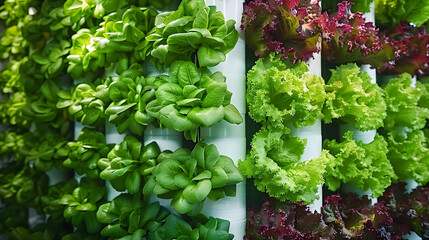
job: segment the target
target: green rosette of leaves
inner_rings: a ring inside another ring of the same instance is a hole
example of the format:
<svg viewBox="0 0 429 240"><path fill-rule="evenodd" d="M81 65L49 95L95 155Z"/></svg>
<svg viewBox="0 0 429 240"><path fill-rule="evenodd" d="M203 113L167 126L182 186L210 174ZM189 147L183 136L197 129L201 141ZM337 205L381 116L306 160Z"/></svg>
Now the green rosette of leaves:
<svg viewBox="0 0 429 240"><path fill-rule="evenodd" d="M40 11L41 15L40 16L39 23L41 27L50 33L50 35L56 39L68 39L71 32L71 26L72 24L70 16L66 16L64 12L64 7L63 9L64 1L47 0L42 3Z"/></svg>
<svg viewBox="0 0 429 240"><path fill-rule="evenodd" d="M4 20L5 22L5 26L9 26L16 25L24 18L28 15L29 9L31 7L36 7L36 8L41 5L41 1L39 0L23 0L19 1L11 0L3 0L5 1L1 1L0 12L0 19Z"/></svg>
<svg viewBox="0 0 429 240"><path fill-rule="evenodd" d="M100 177L105 180L109 180L114 188L118 191L122 192L126 190L131 194L134 194L140 191L143 186L142 178L150 174L155 167L157 162L156 160L161 151L155 141L145 146L137 139L135 137L127 135L121 143L117 145L108 153L107 158L103 158L98 161L98 164L103 171L100 173Z"/></svg>
<svg viewBox="0 0 429 240"><path fill-rule="evenodd" d="M324 80L320 77L309 73L307 64L303 62L299 62L294 66L287 62L281 60L281 55L271 54L258 60L255 65L247 74L247 85L248 89L247 94L247 101L249 108L249 114L256 122L268 122L270 127L277 128L285 128L286 122L291 122L295 128L314 125L317 120L323 117L322 110L326 97Z"/></svg>
<svg viewBox="0 0 429 240"><path fill-rule="evenodd" d="M429 182L429 145L428 141L429 137L429 132L426 128L425 131L421 130L417 130L405 132L393 131L388 133L386 139L388 143L388 151L387 156L390 161L397 176L395 180L403 181L409 179L413 179L421 186Z"/></svg>
<svg viewBox="0 0 429 240"><path fill-rule="evenodd" d="M108 92L108 84L113 81L112 77L109 77L100 81L104 82L97 85L97 82L93 84L88 82L81 83L74 87L71 91L61 90L58 93L59 100L56 105L57 108L62 109L67 109L69 114L76 120L87 126L100 126L105 124L105 110L111 101Z"/></svg>
<svg viewBox="0 0 429 240"><path fill-rule="evenodd" d="M45 79L53 79L58 77L62 73L64 68L66 64L65 60L70 50L71 45L69 41L63 40L57 41L59 40L52 40L44 46L44 48L34 53L29 58L34 61L38 64L37 68L43 75Z"/></svg>
<svg viewBox="0 0 429 240"><path fill-rule="evenodd" d="M22 33L21 28L16 25L14 25L5 29L0 35L0 59L3 60L10 58L8 57L16 56L25 55L27 52L29 48L29 43L22 35Z"/></svg>
<svg viewBox="0 0 429 240"><path fill-rule="evenodd" d="M97 179L90 179L85 177L80 180L79 186L73 189L72 193L66 194L62 196L60 202L65 208L63 214L66 221L71 222L74 227L81 228L85 228L88 233L98 233L101 229L102 223L97 220L96 215L97 210L101 204L106 191L103 180Z"/></svg>
<svg viewBox="0 0 429 240"><path fill-rule="evenodd" d="M329 150L331 154L335 157L331 165L329 165L325 174L326 184L331 191L339 189L342 183L349 183L353 184L360 189L365 190L371 189L372 193L372 197L377 197L381 196L386 188L390 186L393 178L395 178L395 174L386 154L388 150L387 143L382 136L377 134L371 143L365 144L363 142L354 140L352 131L349 131L344 134L344 140L338 143L336 140L325 140L323 144L324 148Z"/></svg>
<svg viewBox="0 0 429 240"><path fill-rule="evenodd" d="M48 214L57 221L64 221L63 211L64 213L64 205L61 203L63 196L69 193L72 193L74 189L78 187L78 183L74 178L65 182L62 182L49 187L46 195L42 196L41 199L43 206L43 212Z"/></svg>
<svg viewBox="0 0 429 240"><path fill-rule="evenodd" d="M72 47L71 45L70 53L67 57L69 64L67 71L74 79L78 79L83 78L88 79L88 72L96 73L93 75L97 75L97 72L101 72L100 68L108 67L106 63L106 53L101 52L97 47L99 43L103 38L102 34L94 35L96 34L95 30L91 29L81 28L77 33L72 36Z"/></svg>
<svg viewBox="0 0 429 240"><path fill-rule="evenodd" d="M252 147L249 155L247 155L245 161L239 161L239 170L249 178L253 177L255 186L262 192L266 192L271 196L283 201L287 200L293 202L301 201L307 204L311 203L318 198L318 185L325 183L323 176L327 170L328 165L334 160L327 150L322 151L321 155L317 158L306 161L300 161L306 145L306 140L295 136L287 135L287 129L263 129L254 135L251 143Z"/></svg>
<svg viewBox="0 0 429 240"><path fill-rule="evenodd" d="M67 159L62 163L65 167L74 169L79 175L85 175L90 178L98 178L101 171L97 164L100 158L106 157L111 148L106 143L104 134L93 129L84 127L79 134L76 141L74 141L67 143L68 147L70 148L70 152Z"/></svg>
<svg viewBox="0 0 429 240"><path fill-rule="evenodd" d="M22 157L19 151L19 150L23 148L25 143L24 138L24 136L15 132L11 131L1 131L0 134L0 159L5 159L13 157L15 161L16 160L22 160Z"/></svg>
<svg viewBox="0 0 429 240"><path fill-rule="evenodd" d="M403 73L399 77L390 79L388 83L383 87L386 95L385 100L387 104L387 116L384 121L385 129L388 130L394 130L399 127L406 127L412 130L416 130L424 128L429 117L428 103L424 100L427 100L427 85L420 82L417 82L415 87L411 86L412 78L408 73Z"/></svg>
<svg viewBox="0 0 429 240"><path fill-rule="evenodd" d="M23 58L19 60L13 60L13 59L8 62L6 68L0 72L0 88L2 93L10 94L14 92L22 91L23 90L23 86L21 80L21 75L19 70L22 63L26 61L26 58Z"/></svg>
<svg viewBox="0 0 429 240"><path fill-rule="evenodd" d="M161 125L176 131L187 131L186 135L190 136L195 142L196 134L196 129L201 126L210 127L224 119L229 123L238 124L243 121L242 117L234 105L230 104L232 93L228 91L224 76L219 71L213 74L205 68L198 69L192 62L177 61L171 65L168 78L163 78L164 82L157 81L158 87L155 93L157 98L147 104L146 109L148 114L158 119Z"/></svg>
<svg viewBox="0 0 429 240"><path fill-rule="evenodd" d="M371 83L371 77L365 71L361 71L359 67L353 63L343 65L331 70L331 76L325 88L327 95L327 99L323 108L324 120L327 123L331 123L333 119L339 119L347 123L353 124L354 127L362 131L378 129L383 126L383 121L386 117L386 103L384 99L384 92L377 84Z"/></svg>
<svg viewBox="0 0 429 240"><path fill-rule="evenodd" d="M46 172L51 170L54 166L58 169L64 169L63 161L67 159L71 149L67 145L68 141L59 135L51 132L42 132L35 133L29 132L24 135L24 144L23 148L19 150L25 157L26 164L33 162L34 166L39 169Z"/></svg>
<svg viewBox="0 0 429 240"><path fill-rule="evenodd" d="M20 91L21 92L16 92L12 94L10 98L0 102L0 112L1 120L0 120L3 124L11 126L29 128L31 122L24 115L23 111L27 103L27 97L25 93Z"/></svg>
<svg viewBox="0 0 429 240"><path fill-rule="evenodd" d="M106 53L106 61L109 63L118 63L116 69L118 74L129 68L130 65L138 60L145 60L146 56L145 54L141 54L142 49L146 49L149 45L145 38L149 32L154 27L155 17L158 13L158 12L152 8L142 8L132 7L128 9L115 12L105 17L105 21L100 25L103 27L96 30L101 33L104 38L100 42L98 46L99 50Z"/></svg>
<svg viewBox="0 0 429 240"><path fill-rule="evenodd" d="M5 204L16 204L22 207L33 207L38 213L42 213L41 197L46 194L48 187L48 177L44 172L34 168L24 167L22 164L14 163L0 169L0 197Z"/></svg>
<svg viewBox="0 0 429 240"><path fill-rule="evenodd" d="M196 226L192 226L184 220L178 216L174 214L170 214L166 219L165 223L159 228L155 231L149 232L146 238L149 240L171 240L175 239L198 240L231 240L234 238L234 234L229 234L229 229L230 225L229 221L221 219L210 217L208 220L197 223Z"/></svg>
<svg viewBox="0 0 429 240"><path fill-rule="evenodd" d="M134 65L128 70L123 72L118 79L109 85L108 90L108 94L112 102L105 111L105 115L109 116L108 121L111 123L115 124L119 133L123 133L128 129L135 134L141 136L146 126L155 120L155 118L146 112L146 105L155 98L155 91L157 87L154 82L156 78L144 78L140 69L135 68L139 65Z"/></svg>
<svg viewBox="0 0 429 240"><path fill-rule="evenodd" d="M170 66L174 61L179 60L190 61L193 53L197 53L198 62L200 66L214 66L226 60L226 54L234 48L239 36L235 28L235 21L231 20L225 21L223 13L219 11L216 11L215 7L206 7L204 0L183 0L179 6L177 11L164 13L157 16L155 23L156 27L146 39L152 46L152 50L147 52L152 58L152 63L159 69Z"/></svg>
<svg viewBox="0 0 429 240"><path fill-rule="evenodd" d="M57 93L60 89L59 84L51 80L46 80L41 86L39 90L35 93L27 96L27 104L23 110L23 114L34 122L39 123L48 123L55 128L59 128L65 124L68 120L67 112L61 109L58 109L56 106L58 99Z"/></svg>
<svg viewBox="0 0 429 240"><path fill-rule="evenodd" d="M165 222L165 218L170 215L169 211L163 207L160 206L159 202L154 202L146 206L140 199L128 194L121 194L110 202L104 204L100 206L97 212L97 218L102 224L109 224L101 230L101 235L107 237L114 239L140 239L148 233L156 230Z"/></svg>
<svg viewBox="0 0 429 240"><path fill-rule="evenodd" d="M215 201L226 196L235 196L236 188L236 184L243 181L243 177L229 157L220 155L214 144L210 145L200 142L195 147L191 153L185 149L179 149L172 153L162 153L158 159L159 163L152 172L152 176L147 182L142 192L149 197L152 192L163 198L172 199L171 206L173 209L182 214L195 215L200 212L204 204L205 199L208 198Z"/></svg>

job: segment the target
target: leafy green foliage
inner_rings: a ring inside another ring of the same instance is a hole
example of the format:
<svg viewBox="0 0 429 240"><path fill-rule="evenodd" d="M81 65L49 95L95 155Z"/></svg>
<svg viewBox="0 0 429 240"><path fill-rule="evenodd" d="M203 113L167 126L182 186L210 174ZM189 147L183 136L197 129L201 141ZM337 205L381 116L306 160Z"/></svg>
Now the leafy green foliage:
<svg viewBox="0 0 429 240"><path fill-rule="evenodd" d="M108 202L100 206L97 212L97 218L102 224L109 224L101 230L101 235L104 236L116 239L140 239L148 233L146 232L154 231L162 225L169 214L168 210L160 206L159 202L152 203L146 206L140 199L135 197L138 195L121 194L110 202Z"/></svg>
<svg viewBox="0 0 429 240"><path fill-rule="evenodd" d="M428 134L426 134L421 130L416 130L412 131L393 131L389 132L386 139L389 145L389 151L387 155L392 165L398 180L413 179L419 183L419 185L423 185L429 182L429 151Z"/></svg>
<svg viewBox="0 0 429 240"><path fill-rule="evenodd" d="M376 20L378 24L389 27L399 24L402 21L413 23L418 26L420 26L425 23L429 20L429 13L428 15L429 7L429 1L425 0L419 1L418 2L410 0L375 0L375 13L377 16Z"/></svg>
<svg viewBox="0 0 429 240"><path fill-rule="evenodd" d="M97 210L100 204L103 199L106 190L104 186L104 182L98 179L93 180L85 177L80 180L80 183L78 187L74 188L73 192L62 196L60 203L65 206L63 214L65 219L70 222L76 227L84 227L90 233L96 233L100 231L102 224L97 220L96 215Z"/></svg>
<svg viewBox="0 0 429 240"><path fill-rule="evenodd" d="M38 64L38 68L46 79L52 79L58 77L62 72L65 66L65 56L68 55L70 48L70 42L63 40L59 41L53 40L46 44L43 49L32 54L30 58Z"/></svg>
<svg viewBox="0 0 429 240"><path fill-rule="evenodd" d="M179 60L190 61L193 53L197 53L198 62L200 66L214 66L226 60L226 54L233 49L238 39L238 33L234 26L236 21L232 20L225 21L223 13L219 11L216 12L215 8L206 6L204 0L186 0L181 2L177 11L161 14L156 17L155 24L155 29L146 37L147 43L152 45L153 50L145 54L151 54L153 63L159 70L170 66L174 61Z"/></svg>
<svg viewBox="0 0 429 240"><path fill-rule="evenodd" d="M247 91L247 101L249 108L249 114L256 122L267 122L269 127L278 128L285 128L286 123L291 122L297 128L314 125L318 118L322 118L322 109L326 97L324 81L321 77L308 73L308 67L304 62L300 62L293 66L285 62L280 60L280 56L272 54L258 60L253 68L248 72Z"/></svg>
<svg viewBox="0 0 429 240"><path fill-rule="evenodd" d="M241 29L246 31L246 41L248 46L254 50L256 56L262 57L270 53L282 54L282 60L287 58L294 63L298 61L306 61L313 57L313 54L321 50L320 46L318 42L321 35L319 18L321 14L320 0L301 0L303 1L295 0L274 1L266 0L256 0L244 5Z"/></svg>
<svg viewBox="0 0 429 240"><path fill-rule="evenodd" d="M5 100L1 102L0 107L0 111L1 121L3 124L11 126L29 128L30 122L24 115L23 111L27 103L26 94L23 92L15 92L10 98Z"/></svg>
<svg viewBox="0 0 429 240"><path fill-rule="evenodd" d="M178 131L190 131L194 142L196 135L196 129L201 126L210 127L224 119L231 123L238 124L243 121L241 116L236 107L230 104L232 93L228 91L224 76L219 71L213 74L205 68L198 69L192 62L175 61L170 68L169 76L161 76L157 82L158 87L155 93L156 98L147 104L146 109L149 115L157 118L161 124L170 129Z"/></svg>
<svg viewBox="0 0 429 240"><path fill-rule="evenodd" d="M328 166L325 174L326 184L330 190L334 191L340 188L341 183L351 183L360 189L365 190L371 189L373 198L383 195L384 189L391 185L392 178L395 178L395 174L391 165L386 155L388 150L387 143L382 136L377 134L372 142L367 144L354 140L352 131L349 131L344 134L344 140L338 143L336 140L325 140L323 144L324 148L329 150L334 157L332 163Z"/></svg>
<svg viewBox="0 0 429 240"><path fill-rule="evenodd" d="M118 191L123 191L127 190L129 194L135 194L143 188L142 178L152 173L152 171L155 167L157 158L161 151L155 141L145 146L137 139L135 137L127 135L121 143L117 145L107 154L107 158L102 158L98 160L98 164L103 171L100 173L100 177L111 182L113 187Z"/></svg>
<svg viewBox="0 0 429 240"><path fill-rule="evenodd" d="M41 196L45 195L48 187L48 177L44 172L35 168L27 167L23 168L23 165L18 163L11 163L5 168L0 168L0 196L3 202L7 204L10 203L14 203L22 207L32 207L38 211L39 213L42 212Z"/></svg>
<svg viewBox="0 0 429 240"><path fill-rule="evenodd" d="M66 143L70 150L68 157L63 163L66 167L74 169L79 175L85 175L90 178L98 178L101 171L97 164L100 159L106 157L110 150L110 146L106 145L105 137L104 134L93 129L84 127L79 134L76 141L73 141Z"/></svg>
<svg viewBox="0 0 429 240"><path fill-rule="evenodd" d="M339 119L347 123L353 124L355 128L364 131L379 128L383 126L383 121L386 117L386 104L383 97L384 95L383 90L375 84L371 83L371 77L365 72L360 70L356 64L351 63L346 65L342 65L331 71L332 74L326 85L325 89L328 96L323 109L324 118L325 122L330 123L334 119Z"/></svg>
<svg viewBox="0 0 429 240"><path fill-rule="evenodd" d="M235 196L235 185L243 180L243 176L238 170L230 158L219 154L218 150L214 145L210 145L200 142L194 148L192 153L185 149L179 149L172 153L164 153L160 155L158 159L159 163L153 171L153 175L146 184L143 190L143 194L156 193L160 198L172 199L171 206L173 209L182 214L197 215L202 208L206 197L214 201L227 196Z"/></svg>
<svg viewBox="0 0 429 240"><path fill-rule="evenodd" d="M111 101L108 95L108 84L113 81L110 77L102 80L100 84L95 86L95 84L89 83L81 83L76 86L70 91L60 90L58 94L59 99L55 106L60 109L68 109L68 113L76 120L81 122L82 124L90 126L97 126L105 124L105 110Z"/></svg>
<svg viewBox="0 0 429 240"><path fill-rule="evenodd" d="M318 186L324 183L323 175L333 158L327 151L323 151L319 157L308 161L300 162L301 156L304 152L306 141L294 136L287 135L286 130L276 129L267 130L263 129L254 135L251 143L252 148L245 161L239 162L239 168L248 178L253 177L255 186L262 192L266 192L271 196L283 201L288 200L292 202L296 202L301 201L307 204L312 202L317 198Z"/></svg>
<svg viewBox="0 0 429 240"><path fill-rule="evenodd" d="M425 107L424 99L421 99L426 86L419 82L416 85L416 87L411 86L412 80L411 74L403 73L399 77L390 79L388 83L383 87L385 92L385 99L387 106L387 116L384 121L385 129L392 130L398 127L406 127L413 130L416 130L424 128L429 117L429 109ZM424 106L418 106L422 104Z"/></svg>
<svg viewBox="0 0 429 240"><path fill-rule="evenodd" d="M21 55L26 54L29 47L29 43L23 38L21 30L17 25L12 25L14 26L9 27L3 32L0 35L0 54L1 52L0 59L3 60L7 59L11 56L16 55Z"/></svg>
<svg viewBox="0 0 429 240"><path fill-rule="evenodd" d="M43 211L48 214L57 221L62 221L64 218L63 214L64 210L64 206L61 202L62 197L66 194L71 193L79 185L75 179L72 179L65 182L62 182L49 187L46 195L42 196L41 200L43 204Z"/></svg>
<svg viewBox="0 0 429 240"><path fill-rule="evenodd" d="M199 239L204 240L233 240L234 235L228 233L229 229L229 221L221 219L211 217L204 223L197 223L197 226L193 228L185 221L176 215L170 214L166 219L165 224L158 229L154 232L149 232L148 236L148 240L165 240L163 239L171 240L176 239L191 240L195 240Z"/></svg>
<svg viewBox="0 0 429 240"><path fill-rule="evenodd" d="M128 129L133 133L140 136L143 135L144 127L153 122L155 118L150 115L146 111L146 107L149 102L155 98L155 94L156 86L154 82L155 78L146 78L142 75L141 68L138 64L134 64L131 68L125 71L108 86L108 95L112 103L106 108L105 113L108 118L109 122L115 124L119 133L123 133Z"/></svg>
<svg viewBox="0 0 429 240"><path fill-rule="evenodd" d="M20 60L12 60L8 62L6 68L2 71L0 73L0 88L2 93L10 94L11 93L21 91L23 90L22 86L20 70L20 66L26 61L26 58L24 58Z"/></svg>

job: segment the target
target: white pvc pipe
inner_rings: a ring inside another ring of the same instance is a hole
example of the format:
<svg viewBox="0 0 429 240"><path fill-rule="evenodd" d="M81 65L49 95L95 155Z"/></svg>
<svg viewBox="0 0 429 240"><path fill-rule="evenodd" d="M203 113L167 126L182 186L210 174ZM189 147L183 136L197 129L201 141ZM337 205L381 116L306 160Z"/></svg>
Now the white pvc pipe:
<svg viewBox="0 0 429 240"><path fill-rule="evenodd" d="M302 139L307 139L307 144L304 151L303 155L301 157L301 162L308 161L312 159L318 158L322 152L322 143L321 122L319 118L315 124L311 126L307 126L300 128L294 128L291 123L288 127L291 129L291 135L296 136ZM322 185L319 185L318 193L319 199L316 199L313 203L308 205L312 212L316 211L316 212L320 213L323 205L323 198Z"/></svg>
<svg viewBox="0 0 429 240"><path fill-rule="evenodd" d="M364 13L363 16L366 20L366 22L373 22L371 23L375 24L375 4L373 0L370 4L370 12ZM369 64L365 64L360 67L362 71L364 71L368 73L371 78L371 82L375 84L376 82L376 69L371 67Z"/></svg>
<svg viewBox="0 0 429 240"><path fill-rule="evenodd" d="M243 0L206 0L207 6L216 6L217 10L223 12L226 20L233 19L236 21L235 27L239 33L239 38L237 43L233 50L226 55L226 61L210 69L212 72L221 71L226 78L227 87L232 93L231 103L237 108L243 119L243 123L237 125L228 123L223 121L210 128L201 128L201 138L205 140L208 144L213 144L217 147L220 154L230 157L234 162L237 165L239 159L244 160L246 156L246 141L245 126L246 102L245 97L246 91L245 44L245 36L244 32L240 30L240 26L243 8ZM231 224L230 233L234 234L234 239L241 239L245 236L246 216L246 200L245 181L236 185L236 197L226 197L215 202L206 199L205 205L202 212L208 216L212 216L229 220Z"/></svg>

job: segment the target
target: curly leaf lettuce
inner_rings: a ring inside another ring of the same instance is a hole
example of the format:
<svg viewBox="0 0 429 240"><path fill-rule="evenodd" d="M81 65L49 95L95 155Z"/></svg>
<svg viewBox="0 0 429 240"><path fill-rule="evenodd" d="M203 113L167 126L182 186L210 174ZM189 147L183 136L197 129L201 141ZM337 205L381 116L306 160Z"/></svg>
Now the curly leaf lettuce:
<svg viewBox="0 0 429 240"><path fill-rule="evenodd" d="M387 106L387 116L384 121L385 129L391 130L397 127L406 127L410 129L415 130L424 128L429 117L429 109L425 107L424 98L420 99L425 92L426 86L419 82L416 85L416 87L411 86L412 80L411 75L404 73L396 78L390 79L388 83L383 87L385 92L385 99ZM418 106L423 104L423 107Z"/></svg>
<svg viewBox="0 0 429 240"><path fill-rule="evenodd" d="M395 171L398 180L414 179L419 185L423 185L429 182L429 155L428 134L426 134L421 130L417 130L405 133L397 131L388 132L387 141L389 145L389 151L387 155Z"/></svg>
<svg viewBox="0 0 429 240"><path fill-rule="evenodd" d="M360 189L365 190L370 189L372 192L372 197L377 197L382 195L384 191L390 184L395 175L393 168L386 156L388 150L386 142L383 137L377 134L372 142L368 144L353 140L353 131L349 131L344 134L344 141L339 143L334 140L325 140L323 144L324 148L329 150L331 154L335 157L332 164L328 166L325 174L326 184L330 190L334 191L341 187L341 183L351 183Z"/></svg>
<svg viewBox="0 0 429 240"><path fill-rule="evenodd" d="M362 71L356 64L351 63L346 65L342 65L331 71L332 74L325 88L328 96L323 109L324 121L329 123L338 118L344 122L353 124L355 128L364 131L373 129L377 129L383 126L383 121L386 116L386 104L383 97L384 95L383 90L375 84L371 83L371 78L366 72Z"/></svg>
<svg viewBox="0 0 429 240"><path fill-rule="evenodd" d="M272 197L274 197L282 201L287 200L294 202L301 201L307 204L312 202L319 197L317 195L319 185L324 183L323 175L328 164L333 161L333 157L327 151L323 151L319 157L305 162L300 162L300 158L304 152L306 141L295 136L286 135L285 130L275 129L269 130L263 129L254 135L252 142L252 148L249 154L244 161L239 161L239 168L248 178L253 177L256 186L261 192L266 192Z"/></svg>
<svg viewBox="0 0 429 240"><path fill-rule="evenodd" d="M295 127L312 126L322 115L322 109L326 97L324 81L321 77L308 73L308 67L304 62L300 62L293 66L289 66L277 56L272 54L258 60L253 68L249 71L247 76L248 80L247 102L249 107L249 113L252 118L258 122L262 122L266 121L274 128L284 128L285 122L292 122Z"/></svg>
<svg viewBox="0 0 429 240"><path fill-rule="evenodd" d="M302 1L291 0L283 1L255 0L244 5L241 27L246 33L246 40L248 45L255 51L255 55L261 57L271 52L278 54L283 54L282 59L288 58L294 63L299 60L306 61L313 57L313 53L321 51L318 43L320 36L320 28L318 22L318 18L321 14L321 9L319 5L319 0L313 1L306 0Z"/></svg>
<svg viewBox="0 0 429 240"><path fill-rule="evenodd" d="M390 26L396 25L403 21L413 23L418 26L420 26L425 23L429 20L429 1L427 0L416 1L410 0L375 0L375 13L377 17L377 24L389 27Z"/></svg>

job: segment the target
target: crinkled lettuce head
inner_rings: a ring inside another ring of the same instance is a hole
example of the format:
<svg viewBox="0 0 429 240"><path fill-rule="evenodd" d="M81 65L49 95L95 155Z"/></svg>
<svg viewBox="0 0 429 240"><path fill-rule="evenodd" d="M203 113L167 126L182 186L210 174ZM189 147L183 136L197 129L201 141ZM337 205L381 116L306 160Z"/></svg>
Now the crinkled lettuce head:
<svg viewBox="0 0 429 240"><path fill-rule="evenodd" d="M353 124L355 128L364 131L373 129L377 129L383 126L383 121L386 116L386 104L384 100L384 95L383 91L377 84L371 83L371 79L369 75L363 71L354 63L351 63L346 65L342 65L331 71L332 74L326 86L327 99L323 108L324 120L327 123L331 123L333 119L339 119L347 123Z"/></svg>
<svg viewBox="0 0 429 240"><path fill-rule="evenodd" d="M281 60L279 56L272 54L260 59L256 63L256 64L248 73L248 83L247 100L249 107L249 114L256 122L263 122L267 121L271 127L278 128L284 128L286 123L292 123L294 127L298 128L313 125L322 115L321 111L326 98L324 80L320 77L309 73L307 64L303 62L299 62L294 66Z"/></svg>
<svg viewBox="0 0 429 240"><path fill-rule="evenodd" d="M318 186L324 183L323 177L327 164L334 159L327 151L323 151L320 157L306 161L300 161L307 141L295 136L288 135L285 130L269 130L263 129L254 136L252 142L252 149L247 157L245 161L239 162L239 168L248 178L253 177L254 183L259 190L263 192L267 192L271 197L274 197L282 201L288 200L292 202L296 202L301 201L307 204L312 202L318 198Z"/></svg>

